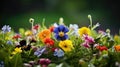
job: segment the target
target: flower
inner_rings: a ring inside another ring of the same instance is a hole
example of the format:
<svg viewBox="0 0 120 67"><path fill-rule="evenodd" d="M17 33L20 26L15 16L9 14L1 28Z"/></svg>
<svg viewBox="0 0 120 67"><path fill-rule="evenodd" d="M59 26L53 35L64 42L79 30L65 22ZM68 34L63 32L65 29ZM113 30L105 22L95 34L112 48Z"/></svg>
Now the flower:
<svg viewBox="0 0 120 67"><path fill-rule="evenodd" d="M55 27L54 26L50 26L52 27L49 27L49 29L52 33L53 32Z"/></svg>
<svg viewBox="0 0 120 67"><path fill-rule="evenodd" d="M43 66L41 67L47 67L51 62L52 61L46 58L42 58L37 62Z"/></svg>
<svg viewBox="0 0 120 67"><path fill-rule="evenodd" d="M120 45L118 45L114 46L114 47L116 51L116 52L120 52Z"/></svg>
<svg viewBox="0 0 120 67"><path fill-rule="evenodd" d="M22 52L21 47L18 48L17 46L12 53L13 54L21 53Z"/></svg>
<svg viewBox="0 0 120 67"><path fill-rule="evenodd" d="M46 47L41 47L43 48L39 48L34 52L34 56L35 55L38 57L40 57L46 49Z"/></svg>
<svg viewBox="0 0 120 67"><path fill-rule="evenodd" d="M0 61L0 67L4 67L4 62L2 61Z"/></svg>
<svg viewBox="0 0 120 67"><path fill-rule="evenodd" d="M93 40L95 39L93 38L92 37L87 35L83 35L84 40L88 43L91 44L92 44L96 41Z"/></svg>
<svg viewBox="0 0 120 67"><path fill-rule="evenodd" d="M64 56L64 52L60 49L55 49L55 51L53 55L59 57L63 57Z"/></svg>
<svg viewBox="0 0 120 67"><path fill-rule="evenodd" d="M5 33L10 32L11 31L11 27L8 26L10 25L4 25L2 28L2 32Z"/></svg>
<svg viewBox="0 0 120 67"><path fill-rule="evenodd" d="M109 49L105 46L98 46L100 45L97 46L95 47L101 51L103 51Z"/></svg>
<svg viewBox="0 0 120 67"><path fill-rule="evenodd" d="M87 48L91 47L90 46L88 42L85 42L81 44L83 45L83 46Z"/></svg>
<svg viewBox="0 0 120 67"><path fill-rule="evenodd" d="M13 44L11 40L9 40L8 39L7 44L12 45Z"/></svg>
<svg viewBox="0 0 120 67"><path fill-rule="evenodd" d="M54 41L53 40L49 38L45 38L44 41L44 43L48 46L53 46L54 45Z"/></svg>
<svg viewBox="0 0 120 67"><path fill-rule="evenodd" d="M63 40L65 41L60 41L59 46L60 47L66 52L67 52L71 51L74 47L73 48L72 41L70 40Z"/></svg>
<svg viewBox="0 0 120 67"><path fill-rule="evenodd" d="M54 29L55 37L57 40L64 40L68 39L68 35L66 33L69 31L68 28L67 29L64 25L60 25Z"/></svg>
<svg viewBox="0 0 120 67"><path fill-rule="evenodd" d="M39 27L41 27L37 24L38 25L33 26L33 29L38 30Z"/></svg>
<svg viewBox="0 0 120 67"><path fill-rule="evenodd" d="M86 35L91 35L91 30L90 29L86 27L83 27L78 30L80 36L83 36L83 34Z"/></svg>
<svg viewBox="0 0 120 67"><path fill-rule="evenodd" d="M78 31L78 25L76 24L70 24L70 26L69 27L72 32L71 31L71 35L74 35L79 36Z"/></svg>
<svg viewBox="0 0 120 67"><path fill-rule="evenodd" d="M25 32L26 37L27 36L31 36L33 34L32 31L29 30Z"/></svg>
<svg viewBox="0 0 120 67"><path fill-rule="evenodd" d="M16 39L21 38L21 35L19 34L17 34L13 36L13 39Z"/></svg>
<svg viewBox="0 0 120 67"><path fill-rule="evenodd" d="M44 30L39 33L38 32L38 36L43 42L45 38L50 38L51 35L50 32L51 34L50 30L46 29Z"/></svg>

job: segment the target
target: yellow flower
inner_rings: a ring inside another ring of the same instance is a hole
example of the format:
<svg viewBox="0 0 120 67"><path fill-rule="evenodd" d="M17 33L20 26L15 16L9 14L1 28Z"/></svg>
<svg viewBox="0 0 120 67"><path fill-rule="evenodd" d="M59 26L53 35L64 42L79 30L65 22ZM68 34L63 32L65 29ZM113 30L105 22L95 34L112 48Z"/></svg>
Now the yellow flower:
<svg viewBox="0 0 120 67"><path fill-rule="evenodd" d="M63 40L65 41L60 41L59 46L60 47L66 52L68 52L72 50L73 48L74 50L73 44L72 46L72 41L68 40Z"/></svg>
<svg viewBox="0 0 120 67"><path fill-rule="evenodd" d="M12 53L12 54L21 53L22 51L20 46L20 48L16 47Z"/></svg>
<svg viewBox="0 0 120 67"><path fill-rule="evenodd" d="M114 38L115 41L119 41L120 39L120 37L117 35L115 35Z"/></svg>
<svg viewBox="0 0 120 67"><path fill-rule="evenodd" d="M120 52L120 45L117 45L115 46L114 47L117 52Z"/></svg>
<svg viewBox="0 0 120 67"><path fill-rule="evenodd" d="M78 30L78 31L81 37L82 35L83 37L83 34L91 35L91 30L90 29L86 27L83 27Z"/></svg>
<svg viewBox="0 0 120 67"><path fill-rule="evenodd" d="M29 30L24 33L26 34L24 35L29 36L33 34L32 31Z"/></svg>
<svg viewBox="0 0 120 67"><path fill-rule="evenodd" d="M38 36L43 42L45 38L50 38L51 35L49 34L51 33L50 30L46 29L44 30L39 33L38 32Z"/></svg>

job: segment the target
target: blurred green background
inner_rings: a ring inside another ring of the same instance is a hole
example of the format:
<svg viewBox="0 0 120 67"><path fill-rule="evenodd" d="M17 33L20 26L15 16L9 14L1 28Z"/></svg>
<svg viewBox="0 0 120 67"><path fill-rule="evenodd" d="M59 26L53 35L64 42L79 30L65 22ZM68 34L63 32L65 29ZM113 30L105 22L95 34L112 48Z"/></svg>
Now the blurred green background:
<svg viewBox="0 0 120 67"><path fill-rule="evenodd" d="M92 14L93 24L96 24L98 22L102 25L98 28L101 30L104 30L108 28L110 28L112 33L114 34L118 33L120 24L119 21L120 23L119 17L120 13L119 6L119 2L116 0L117 1L109 0L1 0L0 3L0 28L4 25L6 24L11 26L13 29L17 30L22 27L25 28L30 28L29 18L33 18L35 19L35 23L41 23L43 18L47 19L45 23L47 26L51 24L51 23L58 22L59 18L62 17L64 18L64 23L68 25L69 24L75 24L73 23L79 24L80 28L82 26L87 26L89 25L89 21L87 17L88 14Z"/></svg>

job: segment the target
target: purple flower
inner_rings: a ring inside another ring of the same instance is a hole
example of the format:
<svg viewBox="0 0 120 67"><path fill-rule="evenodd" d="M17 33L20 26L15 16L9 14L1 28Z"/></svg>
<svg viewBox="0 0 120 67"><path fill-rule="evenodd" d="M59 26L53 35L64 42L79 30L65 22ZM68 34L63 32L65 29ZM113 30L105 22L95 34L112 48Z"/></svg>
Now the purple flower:
<svg viewBox="0 0 120 67"><path fill-rule="evenodd" d="M7 44L12 45L13 44L12 41L8 40L7 43Z"/></svg>
<svg viewBox="0 0 120 67"><path fill-rule="evenodd" d="M46 58L42 58L37 62L43 66L41 67L47 67L48 65L48 64L52 63L50 62L52 61Z"/></svg>
<svg viewBox="0 0 120 67"><path fill-rule="evenodd" d="M10 25L4 25L2 28L2 32L5 33L10 32L11 31L11 27L8 26Z"/></svg>
<svg viewBox="0 0 120 67"><path fill-rule="evenodd" d="M85 43L82 43L82 47L83 46L87 48L91 47L90 46L87 42L83 42Z"/></svg>
<svg viewBox="0 0 120 67"><path fill-rule="evenodd" d="M54 56L61 57L65 56L64 55L64 52L60 49L55 49Z"/></svg>
<svg viewBox="0 0 120 67"><path fill-rule="evenodd" d="M34 52L34 56L35 54L38 58L39 57L43 54L44 51L45 53L46 47L43 47L38 49Z"/></svg>
<svg viewBox="0 0 120 67"><path fill-rule="evenodd" d="M84 39L87 43L91 44L95 42L94 39L95 38L91 38L93 37L87 35L83 35Z"/></svg>
<svg viewBox="0 0 120 67"><path fill-rule="evenodd" d="M55 37L57 40L64 40L68 39L68 35L66 33L69 31L68 28L63 25L60 25L54 29Z"/></svg>

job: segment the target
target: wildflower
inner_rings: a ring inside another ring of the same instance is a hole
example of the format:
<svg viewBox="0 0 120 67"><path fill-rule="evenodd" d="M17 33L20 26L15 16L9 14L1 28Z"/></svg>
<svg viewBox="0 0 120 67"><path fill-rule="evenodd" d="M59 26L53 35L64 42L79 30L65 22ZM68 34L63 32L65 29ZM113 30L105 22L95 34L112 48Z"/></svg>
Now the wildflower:
<svg viewBox="0 0 120 67"><path fill-rule="evenodd" d="M46 47L43 47L38 49L34 52L34 56L35 54L38 58L39 57L43 54L44 51L45 53Z"/></svg>
<svg viewBox="0 0 120 67"><path fill-rule="evenodd" d="M21 53L22 52L21 47L18 48L17 46L12 53L13 54Z"/></svg>
<svg viewBox="0 0 120 67"><path fill-rule="evenodd" d="M49 38L45 38L44 43L48 46L53 46L54 45L54 41L53 40Z"/></svg>
<svg viewBox="0 0 120 67"><path fill-rule="evenodd" d="M7 43L7 44L12 45L13 44L12 41L8 40Z"/></svg>
<svg viewBox="0 0 120 67"><path fill-rule="evenodd" d="M70 24L70 26L69 27L72 32L71 31L71 35L74 35L79 36L78 31L78 25L76 24Z"/></svg>
<svg viewBox="0 0 120 67"><path fill-rule="evenodd" d="M59 25L56 23L53 24L54 27L58 27Z"/></svg>
<svg viewBox="0 0 120 67"><path fill-rule="evenodd" d="M97 46L95 47L101 51L103 51L109 49L105 46Z"/></svg>
<svg viewBox="0 0 120 67"><path fill-rule="evenodd" d="M11 27L8 26L10 25L4 25L2 28L2 32L5 33L10 32L11 31Z"/></svg>
<svg viewBox="0 0 120 67"><path fill-rule="evenodd" d="M59 46L60 47L66 52L68 52L72 50L74 48L72 44L72 41L68 40L63 40L65 41L60 41Z"/></svg>
<svg viewBox="0 0 120 67"><path fill-rule="evenodd" d="M51 35L49 34L51 33L50 30L46 29L47 30L44 30L39 33L38 32L38 36L43 42L45 38L50 38Z"/></svg>
<svg viewBox="0 0 120 67"><path fill-rule="evenodd" d="M29 30L25 32L26 37L27 36L31 36L33 34L32 31Z"/></svg>
<svg viewBox="0 0 120 67"><path fill-rule="evenodd" d="M114 46L114 47L116 51L116 52L120 52L120 45L118 45Z"/></svg>
<svg viewBox="0 0 120 67"><path fill-rule="evenodd" d="M21 35L19 34L17 34L13 36L13 39L16 39L21 38Z"/></svg>
<svg viewBox="0 0 120 67"><path fill-rule="evenodd" d="M67 29L64 25L60 25L54 29L55 37L57 40L64 40L68 39L68 35L66 33L69 31L68 28Z"/></svg>
<svg viewBox="0 0 120 67"><path fill-rule="evenodd" d="M54 56L61 57L65 56L64 55L64 52L60 49L55 49Z"/></svg>
<svg viewBox="0 0 120 67"><path fill-rule="evenodd" d="M94 39L95 38L91 38L93 37L87 35L83 35L84 40L88 43L91 44L95 42Z"/></svg>
<svg viewBox="0 0 120 67"><path fill-rule="evenodd" d="M0 67L4 67L4 62L2 61L0 61Z"/></svg>
<svg viewBox="0 0 120 67"><path fill-rule="evenodd" d="M85 42L81 44L83 45L83 46L87 48L91 47L90 46L88 42Z"/></svg>
<svg viewBox="0 0 120 67"><path fill-rule="evenodd" d="M53 32L55 27L53 26L52 26L48 29L52 32Z"/></svg>
<svg viewBox="0 0 120 67"><path fill-rule="evenodd" d="M40 63L42 67L47 67L51 62L51 60L44 58L42 58L38 61L39 65Z"/></svg>
<svg viewBox="0 0 120 67"><path fill-rule="evenodd" d="M33 29L38 30L39 27L41 27L37 24L38 25L33 26Z"/></svg>
<svg viewBox="0 0 120 67"><path fill-rule="evenodd" d="M91 35L91 30L90 29L86 27L83 27L78 30L80 36L83 36L83 34L86 35Z"/></svg>

